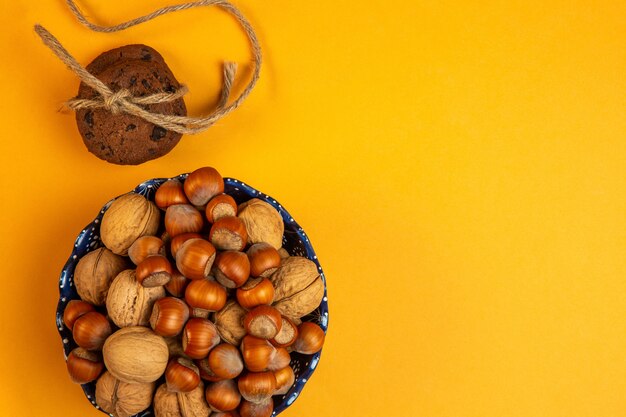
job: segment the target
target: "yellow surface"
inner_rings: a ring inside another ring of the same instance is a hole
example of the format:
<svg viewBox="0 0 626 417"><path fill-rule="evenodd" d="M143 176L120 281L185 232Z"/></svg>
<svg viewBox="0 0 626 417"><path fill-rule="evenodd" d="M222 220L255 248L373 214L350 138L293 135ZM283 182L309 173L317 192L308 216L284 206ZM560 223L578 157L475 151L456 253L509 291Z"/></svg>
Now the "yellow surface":
<svg viewBox="0 0 626 417"><path fill-rule="evenodd" d="M279 199L308 232L329 278L330 332L320 366L302 394L284 416L498 417L503 416L617 417L626 414L626 56L624 52L626 9L623 1L515 1L445 2L237 1L259 32L266 58L259 86L242 108L202 135L185 138L170 155L137 167L114 166L98 160L84 149L71 114L56 111L77 90L78 80L44 48L30 28L42 22L85 64L106 49L139 41L157 48L192 93L186 99L192 114L201 114L216 101L223 58L245 63L249 57L245 39L231 19L218 10L195 10L167 17L117 35L92 34L75 22L61 0L3 1L0 15L2 101L0 253L4 264L0 302L0 416L99 416L66 375L60 341L54 325L58 275L79 230L92 219L104 202L148 178L178 174L205 165L215 166L225 175L239 178ZM115 23L169 3L165 1L84 1L80 2L98 22Z"/></svg>

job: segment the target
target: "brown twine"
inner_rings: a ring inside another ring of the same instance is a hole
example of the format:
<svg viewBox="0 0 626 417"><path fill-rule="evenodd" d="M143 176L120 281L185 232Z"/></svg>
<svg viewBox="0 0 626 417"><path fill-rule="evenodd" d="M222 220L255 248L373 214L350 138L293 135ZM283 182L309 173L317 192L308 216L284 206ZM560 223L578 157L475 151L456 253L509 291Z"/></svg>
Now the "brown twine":
<svg viewBox="0 0 626 417"><path fill-rule="evenodd" d="M250 23L235 6L225 0L203 0L165 7L148 14L114 26L99 26L88 21L72 0L67 0L67 5L80 23L94 31L109 33L120 31L151 20L164 14L204 6L218 6L234 16L245 32L251 45L253 62L253 72L251 80L242 92L231 104L227 105L236 72L237 64L230 62L224 62L223 83L217 109L212 113L203 117L191 117L170 115L148 112L141 105L169 102L178 99L189 91L184 85L172 93L158 93L141 97L133 96L129 90L125 89L114 91L80 65L52 34L40 25L35 25L35 32L39 35L46 46L62 61L86 84L95 90L100 95L94 99L85 99L73 98L65 104L73 110L92 108L105 108L114 114L125 113L140 117L147 121L172 131L183 134L191 134L200 133L237 108L250 93L259 78L262 56L258 39Z"/></svg>

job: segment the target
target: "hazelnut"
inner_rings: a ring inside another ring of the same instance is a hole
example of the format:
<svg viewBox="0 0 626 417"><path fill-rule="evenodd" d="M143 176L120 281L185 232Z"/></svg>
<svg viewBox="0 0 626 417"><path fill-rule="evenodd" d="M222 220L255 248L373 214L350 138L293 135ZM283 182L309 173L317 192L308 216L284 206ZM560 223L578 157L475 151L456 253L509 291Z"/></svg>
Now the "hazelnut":
<svg viewBox="0 0 626 417"><path fill-rule="evenodd" d="M256 198L254 198L238 206L238 217L242 220L245 225L248 237L248 241L253 244L255 243L266 242L277 249L281 248L284 230L284 224L280 213L272 206L268 203Z"/></svg>
<svg viewBox="0 0 626 417"><path fill-rule="evenodd" d="M200 377L198 367L190 359L183 357L171 359L165 371L165 378L168 389L175 392L189 392L196 388L200 382Z"/></svg>
<svg viewBox="0 0 626 417"><path fill-rule="evenodd" d="M200 376L204 381L214 382L219 381L224 379L214 374L213 370L209 367L208 357L202 359L198 359L194 361L199 370Z"/></svg>
<svg viewBox="0 0 626 417"><path fill-rule="evenodd" d="M157 380L165 371L168 361L169 354L168 347L164 339L146 327L134 326L120 329L109 337L105 342L103 348L103 355L105 366L113 376L124 382L133 383L149 383Z"/></svg>
<svg viewBox="0 0 626 417"><path fill-rule="evenodd" d="M184 242L190 239L195 238L203 238L199 233L183 233L171 238L170 244L170 250L172 257L176 258L177 253L180 248Z"/></svg>
<svg viewBox="0 0 626 417"><path fill-rule="evenodd" d="M184 301L174 297L165 297L158 300L154 303L152 312L150 318L150 327L159 335L165 337L173 337L178 335L182 330L189 317L189 308Z"/></svg>
<svg viewBox="0 0 626 417"><path fill-rule="evenodd" d="M177 204L188 204L188 201L184 193L183 186L181 182L177 179L171 179L163 183L157 190L155 194L155 203L160 209L164 210L168 208L169 206Z"/></svg>
<svg viewBox="0 0 626 417"><path fill-rule="evenodd" d="M166 256L165 243L161 238L154 236L142 236L135 241L128 249L128 256L135 265L139 264L149 256L154 255L159 255Z"/></svg>
<svg viewBox="0 0 626 417"><path fill-rule="evenodd" d="M212 374L219 378L228 379L232 379L238 376L243 370L244 364L240 352L235 346L227 343L221 343L211 350L208 356L208 366Z"/></svg>
<svg viewBox="0 0 626 417"><path fill-rule="evenodd" d="M182 275L177 269L173 267L172 270L172 275L170 280L167 284L163 285L167 292L173 296L180 298L184 296L184 294L186 287L191 280Z"/></svg>
<svg viewBox="0 0 626 417"><path fill-rule="evenodd" d="M247 334L242 340L240 348L245 366L249 371L259 372L268 370L271 362L276 354L276 349L270 342L265 339L258 338Z"/></svg>
<svg viewBox="0 0 626 417"><path fill-rule="evenodd" d="M119 197L113 201L103 216L100 229L100 237L105 246L114 253L120 255L126 255L129 248L139 237L147 235L155 235L158 229L160 220L160 215L159 210L154 203L150 202L144 197L135 193L129 193Z"/></svg>
<svg viewBox="0 0 626 417"><path fill-rule="evenodd" d="M73 279L78 293L82 300L98 306L104 305L109 288L111 283L116 276L127 267L127 263L124 258L111 252L109 249L102 247L86 254L79 261L76 266Z"/></svg>
<svg viewBox="0 0 626 417"><path fill-rule="evenodd" d="M216 328L212 322L207 319L201 318L191 318L184 327L182 339L182 347L185 355L193 359L198 359L205 358L213 347L219 344L220 338Z"/></svg>
<svg viewBox="0 0 626 417"><path fill-rule="evenodd" d="M274 247L265 242L253 244L247 251L247 255L250 261L250 274L254 277L268 277L272 275L280 265L281 261L280 255Z"/></svg>
<svg viewBox="0 0 626 417"><path fill-rule="evenodd" d="M293 350L299 353L310 355L316 353L321 350L325 339L325 334L319 325L311 322L303 322L298 327L298 336L292 346Z"/></svg>
<svg viewBox="0 0 626 417"><path fill-rule="evenodd" d="M297 324L292 320L282 315L282 322L281 329L276 336L272 339L270 341L274 346L279 347L287 347L292 345L295 341L298 335L298 331Z"/></svg>
<svg viewBox="0 0 626 417"><path fill-rule="evenodd" d="M213 223L223 217L228 216L236 216L237 212L237 205L234 199L230 196L226 194L219 194L211 199L207 204L205 211L206 217L209 222Z"/></svg>
<svg viewBox="0 0 626 417"><path fill-rule="evenodd" d="M155 287L165 285L170 281L173 271L173 269L169 261L165 256L159 255L151 255L143 260L137 265L136 272L136 278L139 283L145 287Z"/></svg>
<svg viewBox="0 0 626 417"><path fill-rule="evenodd" d="M76 320L83 315L89 312L95 311L93 305L81 300L70 300L66 306L63 315L63 321L66 327L71 331L73 330L73 327Z"/></svg>
<svg viewBox="0 0 626 417"><path fill-rule="evenodd" d="M196 206L204 206L215 196L224 192L224 182L222 177L217 170L211 167L202 167L189 174L183 184L185 193L190 202Z"/></svg>
<svg viewBox="0 0 626 417"><path fill-rule="evenodd" d="M238 410L230 410L232 411L222 412L218 412L211 414L211 417L240 417L240 414L236 411Z"/></svg>
<svg viewBox="0 0 626 417"><path fill-rule="evenodd" d="M172 238L185 233L197 233L201 231L204 223L202 215L194 206L187 204L176 204L168 207L165 214L165 227L168 235Z"/></svg>
<svg viewBox="0 0 626 417"><path fill-rule="evenodd" d="M290 365L291 360L290 353L284 348L278 347L275 354L268 365L267 369L271 371L276 371L282 369Z"/></svg>
<svg viewBox="0 0 626 417"><path fill-rule="evenodd" d="M236 409L239 405L241 398L236 382L230 378L225 380L219 381L208 384L205 393L206 400L212 410L217 412L230 411Z"/></svg>
<svg viewBox="0 0 626 417"><path fill-rule="evenodd" d="M248 372L239 377L238 382L238 387L242 397L248 401L258 403L264 402L265 400L270 399L276 389L276 379L273 372Z"/></svg>
<svg viewBox="0 0 626 417"><path fill-rule="evenodd" d="M216 254L215 247L209 242L200 238L192 238L185 241L176 252L176 267L184 276L192 280L203 279L209 276Z"/></svg>
<svg viewBox="0 0 626 417"><path fill-rule="evenodd" d="M293 385L295 381L295 375L293 370L289 365L279 370L273 372L277 382L277 388L273 395L282 395L286 394Z"/></svg>
<svg viewBox="0 0 626 417"><path fill-rule="evenodd" d="M282 323L282 318L280 312L271 306L264 305L260 305L249 311L244 318L243 324L248 334L265 339L271 339L275 337L281 329Z"/></svg>
<svg viewBox="0 0 626 417"><path fill-rule="evenodd" d="M96 384L96 402L102 410L116 417L130 417L148 408L152 402L152 397L156 387L154 382L148 383L134 383L132 384L120 381L107 371L98 380Z"/></svg>
<svg viewBox="0 0 626 417"><path fill-rule="evenodd" d="M72 381L75 383L84 384L92 381L96 379L102 371L104 367L101 357L99 353L89 351L81 347L78 347L71 351L67 358L66 364L68 372Z"/></svg>
<svg viewBox="0 0 626 417"><path fill-rule="evenodd" d="M245 253L237 251L225 251L217 254L212 269L213 274L218 282L227 288L234 288L239 287L245 283L249 276L250 272L250 263L248 257Z"/></svg>
<svg viewBox="0 0 626 417"><path fill-rule="evenodd" d="M165 291L162 286L154 287L150 288L142 286L136 279L134 270L124 270L113 281L109 290L106 303L108 314L112 321L119 327L123 327L139 325L146 326L148 325L154 302L159 299L165 297Z"/></svg>
<svg viewBox="0 0 626 417"><path fill-rule="evenodd" d="M227 300L227 293L225 288L210 278L198 279L194 280L187 285L185 292L185 300L192 310L193 317L200 317L207 318L210 312L218 311L223 308Z"/></svg>
<svg viewBox="0 0 626 417"><path fill-rule="evenodd" d="M236 297L241 306L248 309L264 304L269 305L273 303L275 291L272 283L266 278L250 278L244 285L237 289L236 293Z"/></svg>
<svg viewBox="0 0 626 417"><path fill-rule="evenodd" d="M78 318L75 322L72 330L74 340L79 346L89 350L100 350L106 339L112 332L111 326L107 318L103 314L93 311L85 314Z"/></svg>
<svg viewBox="0 0 626 417"><path fill-rule="evenodd" d="M271 417L273 412L273 400L270 398L260 402L253 402L245 400L241 402L240 409L240 417Z"/></svg>
<svg viewBox="0 0 626 417"><path fill-rule="evenodd" d="M213 224L210 230L209 239L216 248L220 250L227 250L240 251L245 247L248 239L245 225L238 217L230 216L222 217Z"/></svg>

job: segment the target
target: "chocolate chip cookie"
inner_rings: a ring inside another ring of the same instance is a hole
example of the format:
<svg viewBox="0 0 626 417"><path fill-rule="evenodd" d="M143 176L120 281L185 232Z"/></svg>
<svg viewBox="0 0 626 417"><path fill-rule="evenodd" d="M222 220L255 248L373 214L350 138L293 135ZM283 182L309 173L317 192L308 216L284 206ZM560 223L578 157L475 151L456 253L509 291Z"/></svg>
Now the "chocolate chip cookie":
<svg viewBox="0 0 626 417"><path fill-rule="evenodd" d="M141 118L124 113L115 114L104 108L81 109L76 112L78 129L88 150L100 158L115 164L132 165L140 164L167 154L178 142L182 135L168 130L148 122ZM105 84L113 91L127 88L133 96L145 96L160 92L173 92L181 87L159 53L153 49L144 45L129 45L103 53L87 66L88 70ZM149 112L181 116L186 116L186 109L183 98L168 102L141 106ZM94 99L99 94L90 87L81 82L77 98Z"/></svg>

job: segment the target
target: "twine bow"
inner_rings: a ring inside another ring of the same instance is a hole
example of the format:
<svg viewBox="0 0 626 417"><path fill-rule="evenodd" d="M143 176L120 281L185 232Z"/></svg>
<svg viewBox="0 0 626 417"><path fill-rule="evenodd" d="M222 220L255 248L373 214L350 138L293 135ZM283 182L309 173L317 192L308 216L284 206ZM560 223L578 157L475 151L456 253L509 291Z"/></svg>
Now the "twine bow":
<svg viewBox="0 0 626 417"><path fill-rule="evenodd" d="M253 71L251 80L239 96L231 103L227 105L238 65L232 62L224 62L222 89L218 105L215 111L206 116L199 117L176 116L147 111L143 106L151 104L171 102L185 95L189 90L183 85L175 92L162 92L140 97L133 95L127 88L114 91L80 65L52 34L40 25L35 25L35 31L40 37L45 45L62 61L86 84L97 92L98 96L93 99L72 98L66 104L70 109L103 108L114 114L125 113L140 117L149 122L175 132L183 134L192 134L199 133L207 129L217 121L237 108L251 92L259 78L262 56L258 39L250 23L235 6L225 0L204 0L164 7L151 13L114 26L99 26L88 21L72 0L65 0L68 6L79 22L94 31L109 33L120 31L151 20L167 13L205 6L218 6L234 16L248 37L252 51Z"/></svg>

